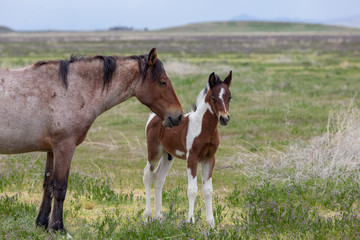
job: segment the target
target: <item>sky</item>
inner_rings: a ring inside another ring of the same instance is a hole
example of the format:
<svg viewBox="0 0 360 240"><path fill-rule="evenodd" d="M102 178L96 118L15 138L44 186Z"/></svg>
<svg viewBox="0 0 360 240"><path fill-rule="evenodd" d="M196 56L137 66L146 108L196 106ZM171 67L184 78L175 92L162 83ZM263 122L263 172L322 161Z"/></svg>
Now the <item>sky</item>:
<svg viewBox="0 0 360 240"><path fill-rule="evenodd" d="M356 15L360 15L360 0L234 0L130 0L59 0L55 1L47 0L0 0L0 26L6 26L18 31L45 30L105 30L115 26L125 26L140 29L147 28L151 30L194 23L210 21L225 21L230 20L239 15L246 14L262 19L289 18L317 20L325 20L342 18Z"/></svg>

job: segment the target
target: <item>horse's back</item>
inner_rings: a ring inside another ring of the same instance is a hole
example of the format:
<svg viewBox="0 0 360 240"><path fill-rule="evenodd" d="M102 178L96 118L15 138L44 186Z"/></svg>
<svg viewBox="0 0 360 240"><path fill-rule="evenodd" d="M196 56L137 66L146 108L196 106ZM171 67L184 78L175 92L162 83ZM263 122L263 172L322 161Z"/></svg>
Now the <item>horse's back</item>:
<svg viewBox="0 0 360 240"><path fill-rule="evenodd" d="M20 153L34 150L45 150L46 148L43 137L43 133L45 130L42 126L45 120L41 110L44 108L44 104L40 98L41 93L35 88L39 88L39 86L31 86L31 84L35 84L35 79L31 74L31 67L28 67L14 70L1 69L0 72L0 153Z"/></svg>
<svg viewBox="0 0 360 240"><path fill-rule="evenodd" d="M77 106L79 95L72 89L67 89L59 78L58 69L55 65L53 66L35 68L31 66L22 69L10 70L0 69L0 153L19 153L35 151L47 151L51 150L51 144L54 143L54 137L61 138L63 135L80 129L79 124L84 125L84 120L79 116L85 116L82 111L81 106Z"/></svg>

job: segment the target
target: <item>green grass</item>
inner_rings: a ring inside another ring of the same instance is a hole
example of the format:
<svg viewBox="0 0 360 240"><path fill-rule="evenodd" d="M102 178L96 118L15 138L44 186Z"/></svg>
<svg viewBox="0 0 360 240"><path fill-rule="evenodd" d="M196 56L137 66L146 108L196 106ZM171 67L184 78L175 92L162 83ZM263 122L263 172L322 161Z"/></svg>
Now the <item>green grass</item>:
<svg viewBox="0 0 360 240"><path fill-rule="evenodd" d="M213 177L214 197L213 205L216 225L216 229L210 229L206 226L204 205L200 183L195 209L196 224L186 224L187 206L187 193L186 162L176 159L168 175L163 194L164 220L145 223L142 216L145 205L145 192L142 181L143 170L146 164L146 149L144 128L150 111L133 98L108 111L98 118L92 126L84 143L77 148L73 159L64 211L65 226L75 239L256 239L358 239L360 234L359 161L356 148L359 123L358 113L360 81L360 46L357 33L344 34L338 29L322 29L328 33L290 34L259 36L253 34L237 36L224 32L242 27L247 31L289 31L294 25L279 24L259 25L240 26L236 23L217 23L222 35L196 32L183 36L181 32L157 32L155 41L153 32L118 33L114 32L82 33L13 33L0 35L0 66L4 68L15 68L30 64L39 60L68 58L72 53L91 55L101 54L114 55L144 54L156 46L185 112L190 110L198 93L206 84L209 74L214 71L223 79L231 69L234 75L231 90L233 98L230 105L230 124L226 127L219 126L221 142L216 155L216 164ZM56 239L60 237L35 227L35 220L41 194L45 155L41 153L8 156L0 155L0 239ZM322 26L301 26L300 31L321 31Z"/></svg>

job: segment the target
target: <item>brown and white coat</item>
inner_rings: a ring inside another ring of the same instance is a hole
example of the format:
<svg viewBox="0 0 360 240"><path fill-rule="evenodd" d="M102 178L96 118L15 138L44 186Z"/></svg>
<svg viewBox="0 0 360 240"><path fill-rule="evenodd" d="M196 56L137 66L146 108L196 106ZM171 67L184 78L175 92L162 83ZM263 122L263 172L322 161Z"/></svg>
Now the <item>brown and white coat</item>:
<svg viewBox="0 0 360 240"><path fill-rule="evenodd" d="M152 180L154 177L155 199L155 218L162 218L162 188L168 171L172 164L173 156L187 161L188 188L187 191L189 202L188 222L194 222L194 204L197 194L198 189L197 184L197 174L198 164L201 163L202 173L203 192L206 208L206 218L207 222L211 227L215 226L212 208L212 175L215 163L215 154L220 142L217 126L219 121L223 125L227 125L229 120L229 102L231 98L231 94L229 89L232 77L231 71L224 81L221 81L219 77L213 73L209 77L208 85L199 93L196 104L196 110L187 114L179 126L170 129L162 126L161 121L155 114L151 115L146 126L146 133L148 149L148 161L144 171L143 179L146 191L146 206L144 214L146 219L152 217L151 202L151 190ZM160 158L160 162L156 170L155 167Z"/></svg>

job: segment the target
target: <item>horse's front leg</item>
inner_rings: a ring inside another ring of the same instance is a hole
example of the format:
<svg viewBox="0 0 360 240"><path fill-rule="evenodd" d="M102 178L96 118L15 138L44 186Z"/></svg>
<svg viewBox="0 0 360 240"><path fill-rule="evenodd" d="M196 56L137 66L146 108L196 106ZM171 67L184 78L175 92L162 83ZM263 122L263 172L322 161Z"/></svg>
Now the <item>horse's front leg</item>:
<svg viewBox="0 0 360 240"><path fill-rule="evenodd" d="M187 165L188 185L187 194L189 202L189 208L187 222L190 223L190 222L195 223L194 214L194 206L197 195L198 190L197 183L197 173L198 161L196 157L190 155L187 161Z"/></svg>
<svg viewBox="0 0 360 240"><path fill-rule="evenodd" d="M163 153L159 164L154 174L155 201L155 207L154 205L155 211L155 218L157 219L161 219L163 218L162 211L162 189L168 172L172 165L173 161L173 157L169 154L166 152L164 153Z"/></svg>
<svg viewBox="0 0 360 240"><path fill-rule="evenodd" d="M43 196L38 215L36 219L36 225L40 227L42 226L46 228L48 227L49 220L49 216L51 212L52 201L53 195L53 181L54 177L53 173L54 165L54 160L53 162L54 157L52 152L48 152L47 154L45 170L43 186Z"/></svg>
<svg viewBox="0 0 360 240"><path fill-rule="evenodd" d="M65 199L67 188L68 179L70 168L71 162L74 152L76 146L74 141L63 141L55 147L53 152L54 154L54 177L53 192L54 200L53 209L50 220L49 224L49 228L56 231L58 230L65 234L66 232L63 222L63 204Z"/></svg>
<svg viewBox="0 0 360 240"><path fill-rule="evenodd" d="M215 227L215 223L214 218L212 206L212 195L213 191L212 182L212 174L215 163L215 157L212 157L212 158L208 160L201 163L202 167L202 174L203 192L206 210L206 219L207 223L211 228Z"/></svg>

